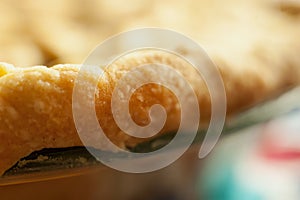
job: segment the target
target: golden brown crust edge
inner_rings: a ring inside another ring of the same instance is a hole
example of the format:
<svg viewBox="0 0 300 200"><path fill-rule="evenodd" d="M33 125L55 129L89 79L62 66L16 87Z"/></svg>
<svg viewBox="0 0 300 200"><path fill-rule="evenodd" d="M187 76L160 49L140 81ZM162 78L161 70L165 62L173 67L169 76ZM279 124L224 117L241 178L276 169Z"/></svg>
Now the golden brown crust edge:
<svg viewBox="0 0 300 200"><path fill-rule="evenodd" d="M51 148L75 146L83 145L78 136L74 123L72 113L72 95L74 83L79 69L78 65L59 65L51 68L41 67L35 67L24 69L15 68L3 63L0 68L3 72L0 80L0 175L20 159L34 151L44 148ZM96 111L99 122L104 131L111 140L120 147L133 146L144 140L131 137L123 133L114 122L111 112L110 102L113 89L122 75L139 65L151 62L159 62L173 67L182 73L196 91L201 111L202 120L208 121L210 116L210 103L209 94L204 83L184 61L166 54L149 52L126 57L119 60L106 70L105 77L98 82L98 96L96 93ZM283 78L288 74L282 74L272 82L265 78L265 72L261 74L258 67L244 72L247 77L247 82L244 77L234 71L228 70L228 66L223 63L219 69L224 81L227 97L228 114L236 113L243 108L248 107L295 84L296 80L290 80ZM156 85L147 85L135 93L130 101L130 108L133 114L133 118L138 125L145 125L148 121L148 108L155 103L159 103L164 106L168 114L168 118L162 133L176 130L180 120L180 113L175 96L169 91ZM138 96L142 96L148 101L142 101ZM272 73L273 69L269 68L266 73ZM286 66L282 71L286 71L290 67Z"/></svg>

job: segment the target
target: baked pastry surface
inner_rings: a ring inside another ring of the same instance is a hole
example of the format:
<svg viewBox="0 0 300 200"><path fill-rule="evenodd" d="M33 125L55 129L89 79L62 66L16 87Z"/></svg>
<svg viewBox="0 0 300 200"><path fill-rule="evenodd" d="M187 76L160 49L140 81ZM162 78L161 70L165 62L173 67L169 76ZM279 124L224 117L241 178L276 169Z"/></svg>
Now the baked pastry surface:
<svg viewBox="0 0 300 200"><path fill-rule="evenodd" d="M103 8L103 12L95 11L88 17L82 14L83 24L74 15L74 8L67 11L55 10L62 1L52 1L52 6L40 6L49 10L40 9L36 1L17 1L25 12L31 13L23 19L29 23L19 22L18 17L9 17L14 21L8 26L1 20L2 26L7 28L3 33L9 38L0 38L1 60L8 62L12 62L19 66L26 65L57 63L80 63L91 49L101 40L110 35L127 29L142 26L156 26L178 30L189 35L201 44L218 67L224 82L227 96L227 114L231 115L273 96L299 83L299 76L300 60L299 19L296 12L292 12L281 10L282 6L272 0L258 1L243 1L227 0L225 6L218 1L205 1L179 1L175 3L156 1L132 8L126 8L122 5L122 12L116 1L110 1L100 5L92 1L88 3ZM0 67L0 175L21 158L36 150L47 148L78 146L82 145L73 122L72 111L72 92L75 78L78 74L79 65L59 65L49 68L41 66L22 68L3 63ZM194 88L200 105L202 121L208 121L210 114L210 98L206 87L202 79L180 59L162 53L152 52L141 52L120 59L106 70L104 78L99 81L96 96L96 109L99 122L107 135L114 143L123 148L135 145L144 140L131 137L123 133L115 123L111 114L110 100L113 89L120 78L127 72L135 67L144 63L157 62L171 66L181 72ZM178 126L180 113L176 99L172 93L165 88L154 85L146 85L135 93L130 102L130 108L133 120L140 125L145 125L149 122L148 109L153 103L160 103L167 109L168 119L162 133L176 130ZM129 14L123 10L133 9L130 18L121 23L117 20L103 20L110 18L124 18ZM24 32L17 32L16 27L25 30L23 23L33 25ZM93 30L82 28L86 21L92 24ZM37 12L49 13L40 18L31 14ZM67 7L75 2L64 1ZM94 144L99 146L105 150L105 144ZM296 8L294 4L289 4L289 9ZM169 11L170 4L174 5L174 9ZM164 13L169 13L172 17L166 17ZM10 7L8 3L0 8ZM29 6L27 11L25 4Z"/></svg>
<svg viewBox="0 0 300 200"><path fill-rule="evenodd" d="M81 65L57 65L50 68L39 66L27 68L16 68L10 65L1 63L0 92L0 139L1 143L0 154L0 170L1 174L21 158L37 150L44 148L52 148L76 146L82 146L74 124L72 112L72 95L74 83ZM179 72L192 86L197 96L201 112L201 119L205 122L209 121L210 113L210 97L204 82L191 66L185 61L171 54L159 52L139 52L121 58L106 69L103 77L99 79L98 89L95 93L95 107L99 123L107 136L117 145L122 148L131 147L146 140L132 137L122 132L115 122L111 110L111 99L114 88L120 79L128 72L141 65L149 63L161 63L172 67ZM296 84L296 80L285 79L288 74L280 73L281 77L273 82L265 81L265 74L254 70L250 73L246 73L248 81L244 81L242 77L228 72L226 65L219 69L225 84L228 109L228 115L234 114L242 109L246 108ZM149 122L148 109L155 104L161 104L166 110L168 117L164 127L159 134L176 131L180 123L180 108L179 103L173 93L164 87L154 84L150 84L137 89L130 99L129 108L131 116L138 125L146 126ZM169 83L177 85L178 90L184 92L185 88L171 77ZM107 144L99 142L90 146L105 150ZM288 72L290 66L284 65L282 70ZM154 76L148 70L142 76ZM87 76L87 80L94 81L93 76ZM135 76L129 81L137 81ZM268 73L273 73L270 67Z"/></svg>

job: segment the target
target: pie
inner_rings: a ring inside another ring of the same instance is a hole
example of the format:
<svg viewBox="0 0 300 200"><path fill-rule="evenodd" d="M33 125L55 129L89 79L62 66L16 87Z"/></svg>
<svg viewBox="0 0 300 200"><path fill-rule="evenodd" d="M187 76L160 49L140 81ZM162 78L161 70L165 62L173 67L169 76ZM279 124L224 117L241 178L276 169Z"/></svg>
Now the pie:
<svg viewBox="0 0 300 200"><path fill-rule="evenodd" d="M72 113L72 95L74 84L81 65L75 64L62 64L51 67L42 66L26 67L21 66L24 62L24 66L41 64L46 65L61 63L79 63L99 38L96 34L103 32L103 38L111 33L108 27L101 19L105 19L118 31L137 26L157 26L173 28L189 34L201 44L218 67L224 83L227 99L227 115L230 116L278 94L298 84L300 79L300 42L298 38L300 31L296 5L290 3L288 10L277 2L269 0L261 1L242 1L228 0L226 6L217 1L189 1L172 3L175 9L169 10L169 1L151 4L151 9L147 11L149 4L128 8L134 15L130 20L120 23L108 18L109 13L93 12L89 15L82 13L80 28L75 23L71 23L70 16L75 17L67 12L66 16L58 9L59 14L52 18L48 16L35 19L30 11L39 9L39 4L35 5L36 1L26 0L18 3L21 7L25 1L29 9L24 11L31 13L26 18L31 26L24 34L16 34L16 37L6 31L8 39L0 37L0 44L12 40L11 45L1 45L1 51L6 52L1 55L1 59L6 62L16 63L17 67L3 62L0 67L0 175L17 161L32 152L45 148L53 148L77 146L83 146L76 130ZM97 90L95 94L95 106L99 123L110 140L121 148L126 148L134 146L146 140L132 137L123 133L114 121L111 111L111 98L113 90L122 76L139 65L150 62L166 64L179 71L191 85L196 93L201 112L201 121L208 122L210 118L210 97L205 83L189 64L175 56L166 53L149 51L128 55L118 60L105 70L104 76L97 84ZM148 84L137 90L133 95L129 103L131 116L138 125L147 125L149 121L148 111L151 105L158 103L164 106L168 115L167 122L159 134L163 134L174 131L178 128L180 120L180 108L174 94L166 88L155 84ZM10 53L9 49L14 49L14 44L24 45L24 51ZM95 33L88 37L89 32L82 27L89 24L94 27ZM103 6L114 6L114 13L120 6L111 1ZM106 150L105 144L94 144L94 147ZM12 17L10 25L20 23ZM101 21L106 29L96 28ZM17 33L14 27L9 27L8 31ZM25 34L28 40L19 41ZM55 12L50 5L48 13ZM92 76L87 75L87 79L94 81ZM52 1L52 6L60 2ZM76 27L73 34L72 24ZM120 11L119 15L127 15ZM296 8L290 13L291 7ZM179 90L185 91L179 85Z"/></svg>

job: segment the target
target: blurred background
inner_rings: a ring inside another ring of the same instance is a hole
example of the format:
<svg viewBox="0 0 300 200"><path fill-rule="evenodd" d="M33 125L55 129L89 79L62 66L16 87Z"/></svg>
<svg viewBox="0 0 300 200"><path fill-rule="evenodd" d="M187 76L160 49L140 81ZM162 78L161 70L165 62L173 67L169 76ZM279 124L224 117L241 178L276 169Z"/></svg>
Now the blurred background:
<svg viewBox="0 0 300 200"><path fill-rule="evenodd" d="M110 36L130 29L142 27L153 27L169 28L182 33L194 39L202 45L212 59L219 65L226 63L229 69L236 73L243 68L250 70L254 67L259 68L272 67L283 63L298 68L300 67L300 39L300 1L296 0L193 0L142 0L129 0L125 1L113 0L0 0L0 61L10 63L20 67L43 65L50 66L63 63L81 63L97 45ZM9 199L105 199L112 200L116 199L131 200L145 199L158 200L191 200L195 199L214 200L295 200L300 198L299 150L298 145L300 127L294 127L300 117L293 113L292 118L281 124L276 121L282 128L272 128L272 122L245 130L237 130L237 134L225 135L212 154L200 161L197 156L199 145L194 146L179 160L170 166L160 171L147 174L127 174L103 167L77 176L39 182L0 186L0 198L4 200ZM292 114L287 114L282 120L284 119Z"/></svg>
<svg viewBox="0 0 300 200"><path fill-rule="evenodd" d="M0 0L0 60L19 66L45 65L49 66L60 63L82 63L90 51L94 49L97 45L108 37L121 32L141 27L156 27L169 28L187 35L201 44L214 59L239 60L238 55L247 60L257 51L260 52L267 51L271 54L275 54L274 45L286 48L283 44L295 45L295 40L298 36L299 29L298 24L300 8L298 0L253 0L227 0L221 3L216 0L187 0L183 1L177 0L160 1L156 0L129 0L125 2L114 0L45 0L38 1L30 0L18 1L14 0ZM268 45L273 47L265 47L264 43Z"/></svg>

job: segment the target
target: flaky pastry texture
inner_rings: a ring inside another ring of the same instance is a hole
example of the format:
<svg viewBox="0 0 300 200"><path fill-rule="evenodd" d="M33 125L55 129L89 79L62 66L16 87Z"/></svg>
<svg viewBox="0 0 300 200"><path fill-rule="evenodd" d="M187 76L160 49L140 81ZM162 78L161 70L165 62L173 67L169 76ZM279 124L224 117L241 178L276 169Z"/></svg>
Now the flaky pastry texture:
<svg viewBox="0 0 300 200"><path fill-rule="evenodd" d="M38 66L26 68L16 68L8 64L2 63L0 69L1 76L0 81L0 174L1 174L20 159L34 151L47 148L79 146L83 145L78 135L74 122L72 110L72 96L74 84L81 65L57 65L50 68L43 66ZM191 65L179 57L165 52L145 51L127 55L117 60L111 65L104 69L104 75L97 80L91 73L85 75L87 81L96 81L97 88L95 92L95 106L98 122L109 139L121 148L132 147L146 140L133 137L126 134L115 123L111 108L111 100L114 89L123 76L137 67L150 63L159 63L167 65L181 74L184 79L189 82L196 94L201 113L201 119L204 123L209 121L211 109L211 102L208 90L202 78ZM284 78L289 74L289 65L284 65L281 70L280 76L272 81L265 79L265 73L273 73L271 68L266 68L269 72L261 72L259 68L255 68L245 74L246 78L234 73L230 73L229 68L225 65L218 68L225 86L227 98L227 114L230 115L261 101L287 88L297 84L297 79L292 80ZM152 83L138 88L132 95L129 102L129 108L130 114L135 123L141 126L145 126L150 122L149 115L149 108L156 103L163 106L167 114L167 120L160 134L176 131L180 123L180 103L172 91L160 85ZM166 78L168 83L173 85L185 95L190 95L184 93L186 89L178 80L168 76L168 72L158 75L149 69L134 77L129 77L128 81L134 82L149 76L163 76L160 78ZM107 150L106 143L96 140L88 145L103 150ZM90 135L91 139L96 135ZM82 96L86 95L83 90Z"/></svg>

